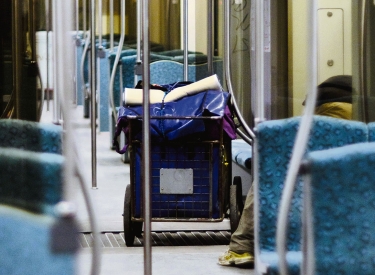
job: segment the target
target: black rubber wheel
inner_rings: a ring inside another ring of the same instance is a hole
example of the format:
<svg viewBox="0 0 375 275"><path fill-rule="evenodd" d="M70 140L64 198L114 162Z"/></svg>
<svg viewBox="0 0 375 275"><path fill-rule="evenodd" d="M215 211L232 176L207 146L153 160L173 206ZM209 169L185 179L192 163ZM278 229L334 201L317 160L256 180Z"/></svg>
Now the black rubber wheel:
<svg viewBox="0 0 375 275"><path fill-rule="evenodd" d="M131 220L131 187L129 183L126 187L125 194L124 204L123 221L125 240L125 242L126 246L130 247L134 245L134 241L135 237L142 237L142 232L143 222L135 222Z"/></svg>
<svg viewBox="0 0 375 275"><path fill-rule="evenodd" d="M133 223L131 219L131 187L129 183L126 187L124 203L123 221L124 229L125 240L126 246L130 247L134 245L135 234L133 228Z"/></svg>
<svg viewBox="0 0 375 275"><path fill-rule="evenodd" d="M230 187L230 215L229 213L230 221L231 231L233 234L236 230L238 226L242 213L244 205L243 206L242 193L242 184L241 177L237 176L233 178L233 183Z"/></svg>

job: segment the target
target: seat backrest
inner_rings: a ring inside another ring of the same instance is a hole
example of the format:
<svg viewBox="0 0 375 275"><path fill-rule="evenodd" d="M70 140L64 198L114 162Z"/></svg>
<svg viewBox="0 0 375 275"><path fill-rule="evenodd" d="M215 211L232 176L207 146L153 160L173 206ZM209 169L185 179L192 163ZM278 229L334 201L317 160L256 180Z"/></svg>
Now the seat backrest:
<svg viewBox="0 0 375 275"><path fill-rule="evenodd" d="M150 79L151 83L156 84L168 84L176 82L183 81L183 64L179 63L175 61L165 60L161 61L157 61L150 63Z"/></svg>
<svg viewBox="0 0 375 275"><path fill-rule="evenodd" d="M62 154L62 127L54 124L37 122L14 119L0 119L0 147L9 147L18 148L31 151Z"/></svg>
<svg viewBox="0 0 375 275"><path fill-rule="evenodd" d="M62 199L63 167L64 158L62 155L47 153L39 153L12 148L0 148L0 202L9 204L39 212L44 212L48 211L57 203Z"/></svg>
<svg viewBox="0 0 375 275"><path fill-rule="evenodd" d="M368 132L369 130L368 136L369 134L368 138L368 141L371 142L375 141L375 122L371 122L367 124L368 126Z"/></svg>
<svg viewBox="0 0 375 275"><path fill-rule="evenodd" d="M311 203L310 207L306 207L306 214L310 215L314 224L306 226L313 228L312 232L314 253L305 257L314 263L315 267L314 274L318 275L329 274L339 274L346 275L355 274L370 275L375 274L374 248L375 244L375 220L374 216L375 206L375 142L350 145L323 151L311 152L308 156L308 172L311 176L308 192L305 194Z"/></svg>
<svg viewBox="0 0 375 275"><path fill-rule="evenodd" d="M36 274L45 275L49 274L60 275L71 275L75 274L76 257L74 253L54 253L51 251L50 234L51 228L55 220L54 217L37 214L35 214L12 207L0 205L0 251L1 255L0 260L0 274L15 274L32 275Z"/></svg>
<svg viewBox="0 0 375 275"><path fill-rule="evenodd" d="M256 190L259 196L258 207L259 211L257 219L259 228L254 229L259 233L259 249L267 251L275 251L275 245L276 227L279 204L296 135L300 121L300 117L294 117L292 118L262 122L257 127L257 131L259 168L259 190ZM367 125L365 123L345 120L322 116L314 116L312 131L308 144L308 151L312 151L342 146L349 144L367 141L368 135ZM291 207L291 212L289 218L289 224L287 242L287 250L292 251L300 251L301 238L302 182L298 180Z"/></svg>

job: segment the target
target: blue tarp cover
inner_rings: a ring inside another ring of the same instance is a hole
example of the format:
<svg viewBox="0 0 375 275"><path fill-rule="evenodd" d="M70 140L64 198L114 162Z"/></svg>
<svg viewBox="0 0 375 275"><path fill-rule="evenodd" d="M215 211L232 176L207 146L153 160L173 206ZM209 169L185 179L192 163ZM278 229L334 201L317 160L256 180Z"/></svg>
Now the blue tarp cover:
<svg viewBox="0 0 375 275"><path fill-rule="evenodd" d="M231 114L227 105L230 95L229 93L215 90L208 90L194 95L184 97L174 102L163 102L150 105L150 116L181 117L183 118L163 119L150 119L150 133L152 138L160 141L173 140L197 133L204 133L208 138L213 137L218 138L220 133L219 120L213 124L201 119L193 119L189 117L218 116L223 117L223 129L229 138L236 139L235 126ZM124 106L119 108L117 127L113 143L118 153L122 153L126 152L127 145L120 152L117 139L122 130L128 138L129 116L143 116L143 105L138 106ZM139 132L137 139L141 139L141 122L138 129L135 130Z"/></svg>

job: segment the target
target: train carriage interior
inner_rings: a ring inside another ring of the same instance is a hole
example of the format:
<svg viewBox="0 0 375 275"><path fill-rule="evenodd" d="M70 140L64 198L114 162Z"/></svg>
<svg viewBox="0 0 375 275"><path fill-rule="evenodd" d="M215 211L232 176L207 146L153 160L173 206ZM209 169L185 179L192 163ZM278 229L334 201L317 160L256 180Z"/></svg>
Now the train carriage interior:
<svg viewBox="0 0 375 275"><path fill-rule="evenodd" d="M25 274L105 274L247 274L266 275L375 274L375 108L370 108L374 102L375 38L375 2L367 0L90 0L2 0L0 17L0 190L0 274L14 275ZM247 254L252 259L242 262L238 257ZM234 249L246 244L241 253Z"/></svg>

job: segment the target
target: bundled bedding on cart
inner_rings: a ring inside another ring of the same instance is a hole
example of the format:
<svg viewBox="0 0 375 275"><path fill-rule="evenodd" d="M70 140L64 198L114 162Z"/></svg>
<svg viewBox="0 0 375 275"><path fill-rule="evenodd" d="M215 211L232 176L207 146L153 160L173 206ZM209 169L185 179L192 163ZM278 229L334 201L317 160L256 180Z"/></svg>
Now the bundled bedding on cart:
<svg viewBox="0 0 375 275"><path fill-rule="evenodd" d="M220 123L222 123L222 129L226 138L236 139L235 126L228 105L230 94L222 91L220 84L215 75L194 83L180 82L163 85L152 85L150 91L150 116L155 118L150 119L150 133L154 141L161 141L174 140L185 137L191 138L193 135L195 140L212 139L218 139L221 132L221 128ZM113 143L117 152L122 153L126 152L128 143L120 150L117 142L117 138L123 130L128 141L129 133L129 120L142 117L143 113L142 100L142 89L125 89L124 99L125 105L119 108L117 126ZM142 135L141 131L142 127L141 120L133 126L133 131L137 131L136 138L142 140ZM218 119L206 120L201 117L214 117L223 118L222 122Z"/></svg>

